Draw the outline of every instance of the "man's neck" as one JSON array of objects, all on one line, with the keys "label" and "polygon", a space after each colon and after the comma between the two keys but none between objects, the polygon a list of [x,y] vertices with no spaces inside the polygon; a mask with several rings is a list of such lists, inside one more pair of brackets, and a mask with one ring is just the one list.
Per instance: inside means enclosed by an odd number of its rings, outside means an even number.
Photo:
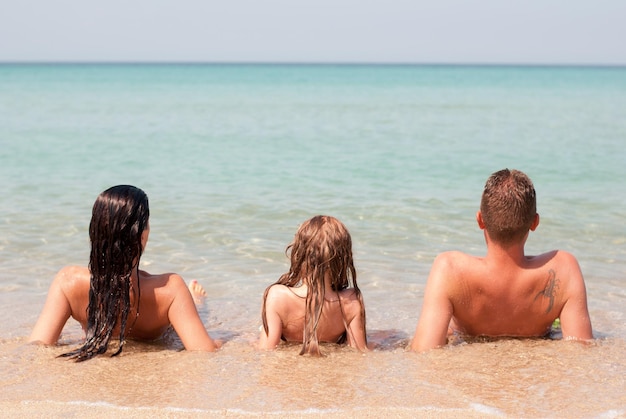
[{"label": "man's neck", "polygon": [[487,248],[487,254],[486,258],[499,264],[506,263],[513,263],[518,266],[523,266],[526,260],[524,248],[525,246],[525,240],[516,243],[505,245],[492,241],[486,236]]}]

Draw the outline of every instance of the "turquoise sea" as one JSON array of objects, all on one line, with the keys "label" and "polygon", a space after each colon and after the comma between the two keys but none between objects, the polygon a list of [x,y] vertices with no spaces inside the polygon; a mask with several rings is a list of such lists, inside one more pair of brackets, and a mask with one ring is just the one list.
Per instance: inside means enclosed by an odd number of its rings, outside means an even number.
[{"label": "turquoise sea", "polygon": [[[5,375],[0,403],[52,403],[52,412],[105,401],[107,409],[157,407],[185,411],[290,414],[357,414],[362,406],[398,415],[419,413],[530,416],[626,415],[625,381],[626,361],[626,68],[367,65],[30,65],[0,64],[0,310],[0,373]],[[34,349],[24,343],[38,315],[54,273],[66,264],[87,264],[89,248],[87,231],[92,203],[102,190],[120,183],[137,185],[150,196],[151,233],[142,266],[153,273],[171,271],[203,283],[208,293],[205,322],[210,334],[226,342],[220,353],[205,355],[175,352],[166,343],[159,351],[139,349],[117,360],[96,360],[88,368],[104,368],[119,361],[132,372],[137,358],[171,372],[177,364],[193,369],[200,359],[216,368],[193,378],[197,383],[181,398],[128,399],[114,390],[91,399],[92,392],[60,393],[45,390],[70,384],[41,377],[37,371],[75,368],[53,357],[59,349]],[[429,265],[438,252],[455,249],[483,255],[485,242],[474,220],[485,180],[492,172],[506,167],[524,170],[536,184],[541,224],[528,240],[529,255],[559,248],[575,253],[585,276],[596,343],[589,348],[572,347],[571,342],[520,341],[463,345],[422,356],[403,352],[418,320]],[[298,359],[296,348],[261,355],[254,351],[263,289],[288,269],[284,251],[300,223],[318,213],[336,216],[346,224],[353,238],[358,281],[364,295],[370,339],[379,349],[363,357],[342,349],[319,361]],[[310,375],[343,364],[357,383],[342,375],[341,388],[354,404],[323,403],[285,387],[273,388],[270,368],[288,368]],[[69,324],[62,342],[73,344],[81,340],[81,331]],[[487,390],[476,391],[462,383],[487,379]],[[384,389],[373,385],[384,371],[389,381]],[[205,397],[220,380],[222,396]],[[488,374],[475,361],[496,362]],[[244,391],[235,377],[248,377],[254,371]],[[80,381],[83,373],[71,372],[67,380]],[[582,393],[598,396],[581,404]],[[513,371],[513,378],[501,382],[505,371]],[[148,387],[170,389],[151,380]],[[292,405],[283,401],[287,395],[299,401]],[[442,368],[450,362],[464,370]]]}]

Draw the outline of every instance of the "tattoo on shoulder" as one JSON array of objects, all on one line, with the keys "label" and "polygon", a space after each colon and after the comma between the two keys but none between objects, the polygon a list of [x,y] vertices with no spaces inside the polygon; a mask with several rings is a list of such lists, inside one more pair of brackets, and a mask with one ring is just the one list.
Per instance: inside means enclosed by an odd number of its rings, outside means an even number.
[{"label": "tattoo on shoulder", "polygon": [[560,280],[556,276],[556,272],[550,268],[548,275],[546,283],[545,288],[536,295],[534,301],[535,301],[540,297],[545,297],[549,299],[548,306],[545,313],[549,313],[553,308],[556,296],[556,293],[559,287]]}]

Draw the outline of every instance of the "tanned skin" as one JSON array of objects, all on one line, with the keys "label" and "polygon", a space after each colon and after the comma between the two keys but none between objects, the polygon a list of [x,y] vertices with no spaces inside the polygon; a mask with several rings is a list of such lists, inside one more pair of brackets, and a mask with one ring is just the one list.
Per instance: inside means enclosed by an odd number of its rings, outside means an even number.
[{"label": "tanned skin", "polygon": [[[262,328],[259,343],[259,349],[273,349],[277,347],[283,337],[287,342],[302,342],[305,313],[305,300],[308,286],[304,285],[290,289],[284,285],[277,284],[271,287],[267,297],[266,309],[269,332],[269,336]],[[367,351],[366,338],[363,332],[363,319],[361,315],[361,305],[353,289],[347,289],[335,293],[327,283],[326,297],[317,332],[320,342],[336,342],[346,330],[342,318],[344,313],[348,327],[347,333],[348,345],[362,351]],[[339,305],[340,299],[343,309],[343,314]]]},{"label": "tanned skin", "polygon": [[[421,352],[446,345],[449,334],[455,332],[471,336],[487,336],[536,337],[545,336],[550,330],[555,319],[559,318],[564,339],[588,340],[593,338],[584,281],[578,262],[572,254],[557,250],[534,256],[525,256],[524,249],[528,233],[519,241],[505,245],[493,241],[486,230],[480,210],[477,215],[478,226],[483,230],[487,248],[486,257],[477,257],[454,251],[442,253],[436,257],[427,281],[422,311],[410,349]],[[529,231],[534,231],[539,223],[539,215],[536,214]]]},{"label": "tanned skin", "polygon": [[[214,351],[220,346],[208,334],[198,314],[194,298],[199,302],[206,293],[196,281],[192,281],[188,288],[180,275],[172,273],[154,275],[140,270],[132,273],[131,277],[132,289],[136,290],[139,283],[141,290],[136,295],[140,295],[139,314],[137,316],[137,301],[131,295],[132,309],[128,316],[127,337],[144,340],[153,340],[159,338],[171,324],[187,350]],[[51,284],[45,304],[28,341],[51,345],[56,344],[64,326],[70,317],[79,322],[85,331],[87,327],[87,308],[89,300],[90,273],[87,267],[69,266],[60,270]],[[142,237],[142,244],[145,249],[149,232],[149,227]],[[114,331],[113,336],[119,336],[119,325]]]}]

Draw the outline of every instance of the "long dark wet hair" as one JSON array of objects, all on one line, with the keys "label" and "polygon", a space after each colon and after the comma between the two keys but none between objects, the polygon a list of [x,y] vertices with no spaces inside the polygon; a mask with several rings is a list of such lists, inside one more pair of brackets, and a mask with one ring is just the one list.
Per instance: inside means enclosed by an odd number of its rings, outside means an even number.
[{"label": "long dark wet hair", "polygon": [[[303,335],[303,344],[300,354],[320,355],[319,344],[317,330],[325,298],[325,276],[330,276],[332,291],[338,292],[352,286],[360,303],[363,322],[363,333],[366,337],[364,304],[361,292],[357,284],[357,276],[353,261],[351,237],[346,227],[337,219],[330,216],[318,215],[303,223],[298,230],[292,243],[286,248],[286,253],[290,253],[291,266],[288,272],[282,275],[276,283],[272,285],[280,284],[293,287],[303,283],[308,286],[305,310],[305,321]],[[268,327],[266,315],[266,301],[270,286],[266,290],[263,297],[262,318],[264,330],[268,334]],[[341,300],[339,301],[346,333],[349,333]],[[345,335],[339,343],[345,343]]]},{"label": "long dark wet hair", "polygon": [[148,228],[149,214],[148,197],[141,189],[127,185],[119,185],[110,188],[100,194],[94,203],[89,230],[91,245],[89,268],[91,276],[90,281],[89,302],[87,310],[87,322],[86,341],[81,347],[61,356],[73,358],[78,362],[90,359],[96,355],[106,352],[114,330],[119,323],[120,328],[119,347],[112,356],[118,355],[123,349],[128,317],[131,309],[131,291],[136,303],[136,315],[139,315],[139,282],[135,291],[131,285],[131,275],[134,271],[138,272],[138,267],[143,250],[142,241],[142,233]]}]

